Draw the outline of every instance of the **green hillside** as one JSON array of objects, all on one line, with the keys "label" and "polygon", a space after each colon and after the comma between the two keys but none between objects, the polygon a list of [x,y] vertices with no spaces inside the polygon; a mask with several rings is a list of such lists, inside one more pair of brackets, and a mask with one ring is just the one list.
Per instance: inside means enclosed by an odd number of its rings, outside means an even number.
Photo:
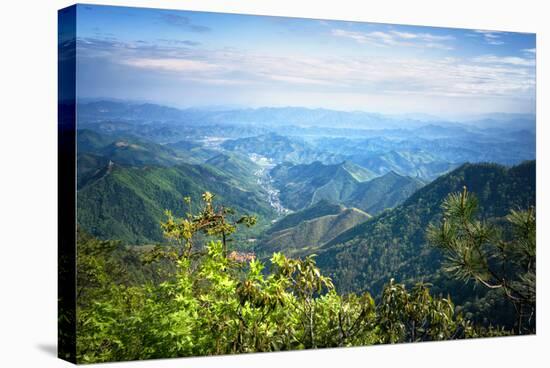
[{"label": "green hillside", "polygon": [[86,185],[86,183],[101,174],[101,173],[108,165],[109,159],[103,156],[96,155],[89,153],[82,153],[77,156],[77,189],[79,189]]},{"label": "green hillside", "polygon": [[322,216],[339,214],[344,208],[342,205],[331,203],[325,200],[322,200],[305,209],[288,215],[278,220],[266,232],[271,233],[276,232],[293,227],[301,223],[301,222],[311,220]]},{"label": "green hillside", "polygon": [[341,203],[348,207],[355,207],[370,213],[375,214],[387,208],[391,208],[399,204],[423,185],[419,180],[399,175],[391,172],[381,177],[377,177],[370,171],[352,163],[348,162],[332,165],[325,165],[318,161],[310,164],[294,165],[286,163],[277,166],[271,172],[275,186],[280,190],[282,203],[287,207],[294,210],[300,210],[323,200],[334,203]]},{"label": "green hillside", "polygon": [[246,181],[250,183],[255,183],[257,179],[255,178],[254,173],[261,168],[246,156],[235,153],[220,153],[206,161],[205,164],[212,166],[237,179]]},{"label": "green hillside", "polygon": [[419,190],[401,205],[345,232],[319,250],[318,263],[323,270],[332,276],[340,291],[351,291],[370,290],[377,293],[387,279],[393,277],[400,281],[424,280],[434,283],[434,287],[444,293],[452,292],[446,288],[445,281],[439,274],[441,259],[440,252],[426,244],[425,233],[429,223],[440,218],[441,203],[448,194],[462,190],[464,185],[479,198],[480,211],[483,217],[489,219],[499,218],[506,215],[510,209],[519,208],[523,209],[535,204],[535,176],[536,166],[535,161],[529,161],[517,166],[509,168],[495,164],[466,164],[441,177]]},{"label": "green hillside", "polygon": [[99,150],[113,142],[116,138],[87,129],[78,129],[77,132],[77,148],[79,153],[88,152],[93,152]]},{"label": "green hillside", "polygon": [[392,208],[401,203],[423,186],[422,182],[416,179],[398,174],[393,171],[391,171],[380,177],[375,178],[367,182],[359,183],[358,187],[344,203],[349,206],[353,206],[363,209],[367,212],[374,215],[379,213],[386,209]]},{"label": "green hillside", "polygon": [[[203,192],[208,191],[215,193],[220,202],[241,212],[258,215],[261,223],[253,231],[261,231],[274,216],[271,208],[265,200],[261,188],[236,179],[210,166],[184,164],[171,167],[126,168],[115,164],[78,191],[78,223],[84,229],[99,238],[120,239],[132,244],[162,241],[163,237],[159,226],[160,220],[164,218],[164,209],[172,209],[176,215],[182,215],[188,210],[183,200],[183,196],[191,196],[196,203]],[[252,235],[246,233],[242,236]]]},{"label": "green hillside", "polygon": [[312,213],[312,209],[328,209],[333,206],[325,202],[320,206],[316,206],[297,213],[292,214],[290,220],[285,221],[287,227],[281,229],[281,225],[275,227],[281,230],[275,231],[271,230],[269,235],[265,240],[261,242],[257,250],[259,253],[271,254],[274,252],[283,251],[286,255],[291,255],[311,253],[343,232],[369,219],[370,215],[356,208],[345,208],[339,205],[337,213],[323,215],[319,215],[314,218],[309,218]]},{"label": "green hillside", "polygon": [[202,147],[201,143],[182,141],[170,144],[161,144],[126,134],[120,134],[112,135],[100,133],[87,129],[80,129],[77,133],[78,155],[87,154],[92,154],[98,156],[102,156],[118,164],[129,166],[171,166],[184,163],[200,164],[219,153],[218,152]]},{"label": "green hillside", "polygon": [[113,162],[134,166],[144,166],[148,165],[163,166],[170,166],[178,163],[184,161],[174,150],[155,143],[147,142],[143,142],[133,139],[119,139],[99,151],[101,155],[110,158]]}]

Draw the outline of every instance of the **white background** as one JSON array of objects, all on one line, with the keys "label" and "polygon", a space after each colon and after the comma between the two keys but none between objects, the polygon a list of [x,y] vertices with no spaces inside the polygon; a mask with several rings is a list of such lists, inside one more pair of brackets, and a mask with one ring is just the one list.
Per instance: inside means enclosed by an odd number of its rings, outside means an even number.
[{"label": "white background", "polygon": [[[70,364],[56,359],[56,245],[57,175],[56,171],[57,51],[57,9],[73,4],[68,1],[53,0],[21,1],[2,2],[0,28],[0,86],[1,90],[0,119],[0,367],[64,367]],[[548,366],[550,359],[548,280],[549,252],[545,249],[548,244],[548,175],[544,170],[548,165],[549,113],[550,32],[548,11],[543,0],[533,1],[407,0],[397,1],[383,0],[373,1],[239,0],[104,1],[108,4],[277,15],[437,26],[537,32],[537,81],[538,239],[538,333],[536,337],[518,337],[464,341],[299,352],[166,360],[109,364],[118,367],[206,367],[357,366],[460,367],[497,367]]]}]

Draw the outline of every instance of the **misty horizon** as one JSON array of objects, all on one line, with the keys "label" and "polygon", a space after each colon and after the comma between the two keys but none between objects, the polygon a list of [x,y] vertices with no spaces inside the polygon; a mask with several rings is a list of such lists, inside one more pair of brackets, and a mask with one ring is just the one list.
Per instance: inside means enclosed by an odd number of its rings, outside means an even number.
[{"label": "misty horizon", "polygon": [[354,109],[349,110],[321,107],[314,107],[298,105],[262,105],[254,106],[246,105],[226,104],[196,105],[190,106],[174,104],[167,102],[152,100],[125,99],[99,96],[101,97],[82,97],[78,98],[78,102],[83,104],[101,102],[114,102],[135,105],[143,105],[147,104],[154,105],[181,110],[216,111],[229,111],[250,110],[255,111],[273,109],[301,109],[313,111],[328,111],[348,113],[357,113],[377,115],[382,117],[397,118],[402,118],[409,120],[423,121],[428,123],[437,120],[448,123],[461,123],[474,122],[478,120],[489,119],[497,119],[519,117],[524,118],[535,119],[537,114],[526,112],[513,112],[493,111],[484,113],[444,114],[433,114],[414,111],[395,113],[381,111]]}]

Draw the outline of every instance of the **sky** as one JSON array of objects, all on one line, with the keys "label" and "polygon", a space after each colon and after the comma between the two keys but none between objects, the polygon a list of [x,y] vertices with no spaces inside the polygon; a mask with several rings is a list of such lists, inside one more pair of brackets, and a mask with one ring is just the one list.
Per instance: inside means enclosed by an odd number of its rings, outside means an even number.
[{"label": "sky", "polygon": [[244,15],[88,5],[78,5],[77,12],[77,93],[79,98],[111,98],[154,102],[179,107],[224,107],[299,106],[314,108],[367,111],[396,114],[419,113],[438,115],[488,113],[492,112],[535,113],[536,40],[534,34],[522,33],[325,20]]}]

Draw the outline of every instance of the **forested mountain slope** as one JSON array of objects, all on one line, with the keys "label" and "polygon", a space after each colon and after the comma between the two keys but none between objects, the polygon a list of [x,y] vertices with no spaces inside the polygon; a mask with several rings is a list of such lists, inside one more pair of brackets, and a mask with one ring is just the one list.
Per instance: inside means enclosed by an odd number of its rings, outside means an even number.
[{"label": "forested mountain slope", "polygon": [[440,218],[442,202],[449,193],[461,191],[464,185],[479,198],[480,212],[483,218],[489,219],[505,216],[510,209],[519,208],[524,209],[535,204],[535,177],[536,165],[534,160],[509,168],[494,164],[466,164],[439,178],[415,193],[401,205],[345,232],[319,250],[318,263],[323,270],[332,276],[340,292],[351,291],[370,290],[375,293],[379,292],[382,284],[392,277],[399,281],[422,280],[436,282],[441,265],[441,257],[439,251],[426,244],[425,233],[429,223]]},{"label": "forested mountain slope", "polygon": [[341,203],[348,207],[354,207],[375,215],[386,208],[391,208],[399,204],[424,184],[418,180],[391,172],[383,176],[378,177],[370,171],[362,167],[349,162],[344,162],[332,165],[325,165],[318,161],[310,164],[298,165],[293,165],[289,163],[284,163],[271,170],[271,174],[274,180],[274,185],[280,190],[282,203],[294,210],[300,210],[323,200],[335,203]]},{"label": "forested mountain slope", "polygon": [[170,144],[160,144],[143,138],[139,138],[133,135],[118,132],[118,133],[107,134],[87,129],[79,129],[77,132],[77,143],[78,155],[89,154],[103,157],[121,165],[130,166],[171,166],[186,163],[199,164],[211,158],[219,153],[195,143],[181,141]]},{"label": "forested mountain slope", "polygon": [[245,156],[237,153],[219,153],[205,162],[205,164],[212,166],[235,178],[236,181],[244,181],[251,185],[257,182],[257,178],[255,174],[261,167]]},{"label": "forested mountain slope", "polygon": [[220,201],[242,213],[257,214],[260,221],[258,231],[273,218],[274,212],[265,199],[265,194],[261,193],[261,188],[245,181],[240,181],[211,166],[186,164],[170,167],[158,167],[132,168],[122,167],[116,164],[111,164],[103,173],[78,191],[78,222],[81,227],[92,234],[101,238],[120,239],[130,243],[142,243],[162,241],[163,237],[159,225],[164,216],[165,209],[172,209],[176,215],[182,216],[188,209],[183,200],[184,196],[191,196],[196,203],[201,193],[208,191],[216,194]]},{"label": "forested mountain slope", "polygon": [[369,219],[371,216],[363,211],[355,208],[346,208],[341,205],[334,205],[326,201],[322,201],[305,210],[294,213],[284,218],[273,226],[268,232],[267,236],[262,240],[257,248],[257,252],[268,255],[280,251],[290,255],[301,255],[314,252],[315,250],[336,237],[343,232]]}]

